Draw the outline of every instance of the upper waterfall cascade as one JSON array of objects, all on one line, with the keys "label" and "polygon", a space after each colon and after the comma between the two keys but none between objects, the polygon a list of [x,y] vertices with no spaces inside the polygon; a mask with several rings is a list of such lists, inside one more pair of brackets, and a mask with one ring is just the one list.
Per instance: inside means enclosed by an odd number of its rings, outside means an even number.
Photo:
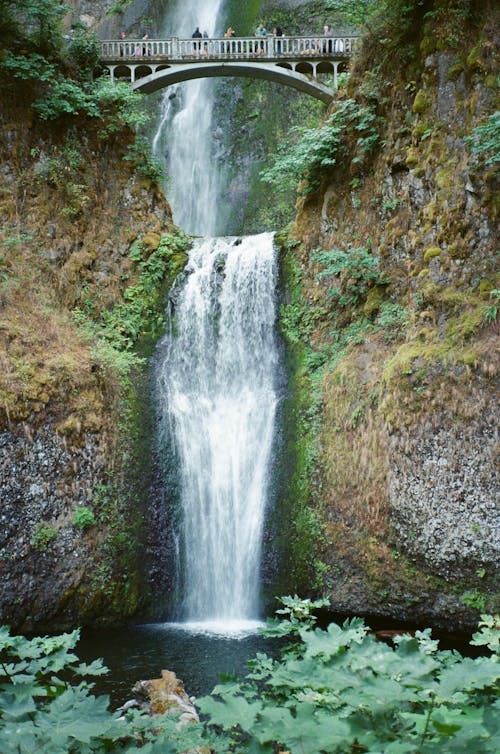
[{"label": "upper waterfall cascade", "polygon": [[[217,211],[218,177],[217,165],[212,153],[213,142],[212,133],[213,107],[214,103],[213,84],[207,86],[199,80],[173,86],[163,95],[157,128],[153,140],[153,150],[157,157],[165,160],[167,174],[170,178],[169,197],[173,210],[175,221],[187,232],[203,235],[215,235],[217,231]],[[215,31],[223,0],[178,0],[167,9],[161,32],[166,35],[190,36],[196,27],[212,36]]]},{"label": "upper waterfall cascade", "polygon": [[175,297],[175,326],[163,343],[164,356],[158,377],[159,402],[167,441],[174,445],[180,483],[180,493],[183,516],[180,533],[181,581],[184,598],[184,618],[191,621],[208,620],[253,620],[259,615],[259,574],[262,534],[277,401],[276,377],[279,360],[275,337],[277,267],[272,234],[266,233],[254,237],[199,240],[191,251],[184,281]]}]

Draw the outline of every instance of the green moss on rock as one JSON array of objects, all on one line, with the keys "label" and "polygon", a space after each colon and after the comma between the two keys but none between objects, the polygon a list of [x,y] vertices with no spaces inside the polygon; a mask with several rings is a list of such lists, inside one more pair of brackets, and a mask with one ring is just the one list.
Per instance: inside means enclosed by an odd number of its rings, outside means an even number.
[{"label": "green moss on rock", "polygon": [[441,255],[442,251],[439,247],[429,247],[424,253],[424,262],[427,263],[433,259]]},{"label": "green moss on rock", "polygon": [[417,151],[413,148],[409,148],[407,152],[405,161],[408,168],[411,169],[417,166],[419,159]]},{"label": "green moss on rock", "polygon": [[384,297],[385,288],[382,286],[376,286],[369,291],[367,297],[366,301],[363,307],[363,312],[367,317],[371,317],[379,312],[381,304],[382,304]]},{"label": "green moss on rock", "polygon": [[414,140],[419,140],[428,132],[430,128],[429,123],[425,121],[421,121],[415,125],[412,132],[412,136]]},{"label": "green moss on rock", "polygon": [[463,63],[457,63],[451,67],[448,73],[448,77],[447,77],[449,81],[456,81],[464,71],[464,67]]},{"label": "green moss on rock", "polygon": [[417,92],[412,107],[412,111],[416,114],[421,114],[427,111],[431,105],[431,99],[428,93],[421,89]]},{"label": "green moss on rock", "polygon": [[484,300],[488,300],[490,296],[491,291],[495,289],[495,283],[489,279],[483,277],[479,284],[479,293],[480,297]]},{"label": "green moss on rock", "polygon": [[469,53],[466,61],[467,67],[471,70],[475,72],[479,72],[485,70],[486,67],[484,62],[482,53],[483,51],[483,42],[473,47]]}]

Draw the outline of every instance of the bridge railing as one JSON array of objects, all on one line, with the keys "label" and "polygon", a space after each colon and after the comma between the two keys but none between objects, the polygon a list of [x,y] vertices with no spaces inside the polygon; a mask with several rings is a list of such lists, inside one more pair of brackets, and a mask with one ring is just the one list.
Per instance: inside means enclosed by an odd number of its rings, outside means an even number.
[{"label": "bridge railing", "polygon": [[143,57],[148,58],[176,60],[233,59],[259,58],[274,59],[308,56],[324,58],[340,58],[349,56],[356,47],[359,38],[355,36],[319,36],[297,37],[278,37],[271,36],[263,38],[248,37],[240,38],[187,39],[173,38],[162,40],[106,40],[101,42],[101,52],[100,56],[103,61],[137,60]]}]

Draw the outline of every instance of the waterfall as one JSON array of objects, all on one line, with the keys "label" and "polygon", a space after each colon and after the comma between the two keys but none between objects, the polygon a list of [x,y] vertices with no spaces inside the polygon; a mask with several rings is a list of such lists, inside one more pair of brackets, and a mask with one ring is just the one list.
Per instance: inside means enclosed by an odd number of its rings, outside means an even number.
[{"label": "waterfall", "polygon": [[259,572],[263,524],[277,400],[278,353],[275,340],[275,299],[277,268],[272,234],[267,233],[252,237],[197,240],[190,254],[184,280],[174,297],[175,305],[170,330],[161,343],[162,362],[158,370],[158,399],[166,442],[174,446],[180,484],[180,501],[183,513],[180,536],[183,618],[189,621],[211,620],[228,621],[256,619],[259,612]]},{"label": "waterfall", "polygon": [[[213,122],[214,83],[208,80],[201,79],[168,88],[163,96],[158,124],[153,140],[153,151],[156,156],[165,160],[167,174],[170,179],[168,190],[169,199],[172,206],[176,223],[189,233],[214,235],[217,229],[217,210],[218,172],[216,161],[211,148],[213,144]],[[213,37],[223,0],[176,0],[168,10],[160,31],[166,37],[173,36],[183,38],[190,37],[196,27]]]}]

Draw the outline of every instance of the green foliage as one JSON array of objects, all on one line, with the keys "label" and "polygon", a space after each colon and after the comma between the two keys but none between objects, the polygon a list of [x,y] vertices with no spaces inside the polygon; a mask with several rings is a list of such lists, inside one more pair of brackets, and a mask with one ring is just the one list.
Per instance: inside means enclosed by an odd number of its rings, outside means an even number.
[{"label": "green foliage", "polygon": [[35,102],[33,108],[42,120],[53,120],[65,115],[82,115],[102,121],[102,126],[98,131],[98,138],[105,138],[126,128],[136,129],[142,126],[148,121],[149,117],[142,106],[143,96],[139,93],[132,90],[127,83],[114,84],[105,76],[93,82],[81,82],[67,78],[57,78],[47,73],[46,79],[50,84],[49,90],[44,98]]},{"label": "green foliage", "polygon": [[394,339],[395,335],[402,331],[407,327],[409,319],[409,314],[407,309],[399,304],[388,302],[382,302],[379,313],[376,320],[376,324],[381,328],[387,331],[387,339]]},{"label": "green foliage", "polygon": [[486,308],[483,316],[483,320],[485,324],[491,324],[495,323],[498,317],[499,310],[500,306],[500,289],[493,289],[490,293],[490,302]]},{"label": "green foliage", "polygon": [[351,0],[349,3],[344,0],[326,0],[325,5],[325,10],[329,12],[329,19],[333,18],[333,23],[341,23],[350,26],[357,27],[367,22],[376,10],[379,4],[378,0]]},{"label": "green foliage", "polygon": [[205,735],[198,725],[190,725],[178,729],[178,715],[157,716],[153,719],[139,713],[122,715],[108,711],[109,698],[104,696],[94,696],[90,693],[93,684],[86,679],[94,678],[108,672],[99,659],[89,664],[80,663],[73,650],[80,635],[78,630],[55,637],[39,637],[29,640],[21,636],[11,636],[7,627],[0,627],[0,737],[2,754],[103,754],[107,752],[126,754],[139,751],[143,754],[173,754],[187,751]]},{"label": "green foliage", "polygon": [[31,544],[35,549],[44,551],[48,546],[58,535],[58,529],[44,522],[45,523],[40,524],[36,531],[31,539]]},{"label": "green foliage", "polygon": [[475,18],[476,4],[470,0],[435,0],[431,9],[427,8],[424,17],[426,24],[426,36],[434,36],[437,49],[454,49],[458,50],[471,39],[470,32],[474,25]]},{"label": "green foliage", "polygon": [[482,615],[479,624],[479,631],[474,634],[470,643],[474,646],[486,646],[493,652],[498,654],[500,651],[500,616]]},{"label": "green foliage", "polygon": [[[270,638],[281,638],[287,636],[300,636],[301,631],[305,628],[312,628],[318,620],[313,612],[323,607],[329,606],[328,600],[324,598],[318,599],[313,601],[309,598],[300,598],[297,594],[292,597],[288,595],[277,599],[284,606],[276,610],[276,615],[285,617],[279,618],[268,619],[266,628],[263,633]],[[288,649],[294,649],[296,645],[292,644]]]},{"label": "green foliage", "polygon": [[16,55],[7,49],[4,53],[0,63],[0,67],[11,73],[14,78],[29,81],[49,82],[53,80],[56,72],[56,66],[52,63],[48,61],[46,57],[36,52]]},{"label": "green foliage", "polygon": [[318,249],[313,252],[311,257],[313,261],[321,265],[324,269],[315,276],[319,280],[333,277],[337,279],[337,284],[329,289],[328,296],[336,302],[341,308],[357,306],[365,299],[369,289],[373,286],[387,284],[390,280],[381,273],[378,267],[378,259],[363,247],[352,248],[347,251]]},{"label": "green foliage", "polygon": [[489,117],[487,122],[483,125],[477,126],[473,131],[472,135],[465,140],[471,145],[472,152],[486,156],[486,165],[500,163],[500,111],[496,111]]},{"label": "green foliage", "polygon": [[98,104],[99,110],[99,117],[103,122],[103,126],[99,133],[102,139],[120,131],[125,127],[136,130],[148,122],[149,116],[144,107],[143,95],[131,89],[130,85],[124,82],[120,82],[113,84],[107,76],[103,76],[93,83],[92,87],[93,95]]},{"label": "green foliage", "polygon": [[53,120],[63,115],[79,115],[84,114],[90,117],[99,117],[99,109],[93,96],[87,92],[78,82],[68,79],[52,80],[50,87],[50,91],[45,98],[34,103],[34,109],[42,120]]},{"label": "green foliage", "polygon": [[363,163],[380,141],[379,127],[381,120],[377,114],[377,100],[371,96],[367,104],[361,104],[353,99],[342,100],[337,105],[334,111],[323,125],[316,129],[294,128],[293,132],[299,137],[294,145],[282,145],[278,150],[278,154],[273,165],[261,173],[262,180],[276,186],[287,180],[298,182],[303,176],[307,182],[300,187],[300,192],[305,194],[312,189],[317,188],[329,168],[340,163],[349,156],[352,163]]},{"label": "green foliage", "polygon": [[[12,8],[13,4],[2,0],[14,20],[5,41],[5,48],[0,60],[0,70],[7,73],[8,77],[0,78],[0,85],[4,85],[9,77],[30,83],[32,89],[33,109],[42,120],[51,121],[66,116],[84,116],[103,122],[98,134],[103,139],[126,128],[137,129],[145,124],[149,117],[142,104],[142,95],[134,91],[125,83],[112,84],[107,76],[94,80],[94,73],[99,57],[99,43],[96,36],[88,31],[82,24],[76,24],[71,38],[65,40],[60,33],[61,20],[69,7],[54,3],[50,0],[25,0]],[[42,38],[51,41],[41,44],[36,29],[43,29]]]},{"label": "green foliage", "polygon": [[164,326],[164,317],[160,310],[163,284],[172,283],[186,259],[185,252],[190,245],[189,239],[181,232],[162,235],[157,249],[151,250],[138,241],[134,243],[130,251],[130,258],[135,264],[138,275],[134,283],[125,288],[122,301],[117,303],[112,309],[101,312],[96,320],[92,316],[92,304],[88,310],[77,309],[74,313],[75,318],[81,329],[83,335],[94,342],[93,350],[96,357],[122,378],[126,378],[132,368],[141,365],[143,361],[134,350],[141,338],[157,338]]},{"label": "green foliage", "polygon": [[477,589],[475,589],[463,593],[461,597],[462,602],[469,607],[473,608],[479,612],[484,612],[486,608],[487,600],[487,595]]},{"label": "green foliage", "polygon": [[100,52],[100,46],[98,38],[95,35],[88,32],[87,28],[81,25],[77,25],[63,55],[67,65],[75,69],[75,72],[79,69],[90,73],[98,65]]},{"label": "green foliage", "polygon": [[37,174],[38,182],[44,181],[56,187],[64,199],[64,207],[61,212],[70,217],[77,217],[82,213],[89,201],[88,188],[85,183],[79,183],[75,182],[75,176],[81,175],[80,171],[83,167],[83,159],[77,142],[69,137],[63,147],[53,145],[48,151],[48,155],[35,148],[31,150],[31,157],[40,159]]},{"label": "green foliage", "polygon": [[78,507],[74,513],[72,522],[75,527],[79,529],[84,530],[95,525],[96,521],[95,516],[92,510],[85,506],[80,506],[82,507]]},{"label": "green foliage", "polygon": [[[478,754],[493,754],[500,742],[500,707],[498,700],[500,665],[497,655],[473,659],[461,657],[457,652],[438,651],[438,642],[431,639],[429,630],[417,631],[414,637],[407,635],[396,637],[394,647],[379,643],[360,619],[354,618],[340,626],[333,623],[324,631],[305,624],[302,629],[295,621],[272,622],[268,635],[301,637],[275,661],[263,654],[258,655],[245,682],[220,684],[211,695],[198,702],[214,731],[222,729],[231,734],[235,751],[256,754],[277,750],[312,754],[349,754],[354,751],[390,754],[428,754],[473,751]],[[481,628],[473,642],[498,648],[499,619],[483,616]]]},{"label": "green foliage", "polygon": [[78,630],[61,636],[30,639],[11,635],[6,627],[0,629],[0,736],[3,754],[127,754],[138,750],[143,754],[180,754],[198,746],[207,751],[264,754],[286,750],[294,754],[352,754],[357,751],[390,754],[456,754],[467,751],[477,754],[492,754],[500,745],[499,657],[500,616],[483,616],[471,644],[487,647],[493,654],[474,659],[461,657],[457,652],[441,651],[427,630],[394,638],[394,647],[379,643],[360,618],[345,621],[342,627],[332,622],[325,631],[315,627],[314,611],[326,604],[322,599],[315,602],[294,597],[282,597],[281,619],[270,620],[264,635],[290,639],[277,660],[258,653],[244,682],[226,681],[198,703],[207,722],[179,727],[176,715],[159,715],[152,718],[140,713],[120,715],[108,712],[108,697],[93,697],[91,679],[107,672],[100,660],[81,664],[73,651],[79,635]]},{"label": "green foliage", "polygon": [[111,6],[107,12],[107,15],[115,15],[119,14],[123,12],[127,6],[131,4],[132,0],[116,0],[116,2]]},{"label": "green foliage", "polygon": [[160,182],[165,176],[163,164],[160,160],[153,155],[150,142],[146,139],[137,137],[133,144],[128,146],[126,154],[123,159],[133,164],[137,172],[146,178],[156,183]]},{"label": "green foliage", "polygon": [[50,54],[57,50],[62,43],[61,26],[62,21],[67,12],[71,10],[70,6],[64,3],[57,3],[52,0],[0,0],[0,39],[5,42],[5,47],[15,43],[19,40],[27,41],[39,49]]}]

